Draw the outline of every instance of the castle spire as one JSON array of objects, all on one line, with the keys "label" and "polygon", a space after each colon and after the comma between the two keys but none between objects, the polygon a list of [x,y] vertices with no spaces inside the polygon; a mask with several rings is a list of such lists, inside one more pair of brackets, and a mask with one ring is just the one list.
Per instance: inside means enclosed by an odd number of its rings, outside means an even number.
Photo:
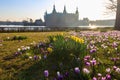
[{"label": "castle spire", "polygon": [[55,5],[53,5],[53,9],[52,13],[56,13]]},{"label": "castle spire", "polygon": [[78,10],[78,6],[76,9],[76,14],[79,14]]},{"label": "castle spire", "polygon": [[45,15],[47,15],[47,11],[46,9]]},{"label": "castle spire", "polygon": [[64,8],[63,13],[67,13],[66,8],[66,6],[64,6]]}]

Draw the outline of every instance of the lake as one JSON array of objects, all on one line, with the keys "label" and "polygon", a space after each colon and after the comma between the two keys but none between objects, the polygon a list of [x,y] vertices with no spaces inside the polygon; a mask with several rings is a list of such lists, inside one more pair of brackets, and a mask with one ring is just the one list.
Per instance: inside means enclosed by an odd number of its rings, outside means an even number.
[{"label": "lake", "polygon": [[[43,31],[48,30],[46,31],[51,30],[60,30],[69,29],[67,27],[63,28],[59,27],[59,28],[48,27],[44,26],[30,26],[16,25],[0,25],[0,31]],[[101,28],[110,27],[114,27],[112,26],[102,26],[94,25],[91,25],[87,26],[77,26],[83,29],[85,28],[86,29],[90,29]],[[73,28],[75,27],[71,27],[69,28]]]}]

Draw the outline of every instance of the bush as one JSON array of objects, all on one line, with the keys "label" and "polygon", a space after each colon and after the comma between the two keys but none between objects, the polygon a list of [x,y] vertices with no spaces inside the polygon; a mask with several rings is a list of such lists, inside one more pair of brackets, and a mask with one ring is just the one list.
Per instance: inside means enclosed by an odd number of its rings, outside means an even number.
[{"label": "bush", "polygon": [[23,40],[28,38],[25,36],[15,36],[10,40]]},{"label": "bush", "polygon": [[24,40],[28,38],[25,36],[12,36],[14,37],[9,38],[11,37],[6,38],[5,41],[9,41],[18,40]]}]

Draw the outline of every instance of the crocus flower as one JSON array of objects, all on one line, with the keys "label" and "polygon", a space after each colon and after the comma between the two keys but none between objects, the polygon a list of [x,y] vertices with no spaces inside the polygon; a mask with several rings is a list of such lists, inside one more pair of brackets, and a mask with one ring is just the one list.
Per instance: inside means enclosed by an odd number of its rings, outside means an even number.
[{"label": "crocus flower", "polygon": [[106,71],[107,72],[109,73],[111,70],[110,68],[107,68]]},{"label": "crocus flower", "polygon": [[30,56],[29,59],[32,59],[32,56]]},{"label": "crocus flower", "polygon": [[89,60],[90,59],[90,55],[88,55],[84,57],[85,59]]},{"label": "crocus flower", "polygon": [[96,76],[95,78],[94,76],[92,80],[97,80]]},{"label": "crocus flower", "polygon": [[101,80],[106,80],[106,77],[102,77]]},{"label": "crocus flower", "polygon": [[84,62],[88,61],[88,59],[84,58]]},{"label": "crocus flower", "polygon": [[87,74],[91,73],[90,72],[87,68],[83,68],[83,72]]},{"label": "crocus flower", "polygon": [[47,55],[44,55],[44,59],[48,58],[47,57]]},{"label": "crocus flower", "polygon": [[96,49],[92,49],[91,48],[90,53],[93,53],[97,51]]},{"label": "crocus flower", "polygon": [[98,73],[98,77],[101,77],[103,75],[100,73]]},{"label": "crocus flower", "polygon": [[69,76],[69,73],[67,71],[64,76],[67,77]]},{"label": "crocus flower", "polygon": [[85,62],[86,67],[87,66],[90,66],[90,62]]},{"label": "crocus flower", "polygon": [[60,73],[61,72],[57,71],[57,75],[59,78],[60,74]]},{"label": "crocus flower", "polygon": [[113,66],[113,70],[116,70],[118,68],[115,66]]},{"label": "crocus flower", "polygon": [[111,75],[109,74],[107,74],[106,77],[107,80],[111,80]]},{"label": "crocus flower", "polygon": [[80,71],[79,67],[75,67],[74,69],[75,73],[80,73]]},{"label": "crocus flower", "polygon": [[15,55],[18,55],[20,53],[16,52]]},{"label": "crocus flower", "polygon": [[35,55],[34,58],[34,60],[37,60],[38,58],[39,57]]},{"label": "crocus flower", "polygon": [[58,80],[62,80],[63,79],[63,75],[61,75],[59,71],[57,72]]},{"label": "crocus flower", "polygon": [[44,71],[44,76],[47,77],[49,76],[49,71],[47,70]]},{"label": "crocus flower", "polygon": [[116,70],[114,70],[118,73],[120,73],[120,68],[116,68]]},{"label": "crocus flower", "polygon": [[63,80],[63,75],[60,75],[58,78],[58,80]]},{"label": "crocus flower", "polygon": [[117,47],[118,46],[116,42],[113,42],[112,46],[115,47]]},{"label": "crocus flower", "polygon": [[112,61],[116,61],[118,59],[115,58],[111,58]]},{"label": "crocus flower", "polygon": [[92,65],[96,65],[96,61],[94,57],[93,60],[90,61]]}]

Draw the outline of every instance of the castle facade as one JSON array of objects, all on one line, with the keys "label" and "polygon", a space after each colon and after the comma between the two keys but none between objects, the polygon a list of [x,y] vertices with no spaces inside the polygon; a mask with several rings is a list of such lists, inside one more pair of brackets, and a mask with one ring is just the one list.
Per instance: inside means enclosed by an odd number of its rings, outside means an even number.
[{"label": "castle facade", "polygon": [[79,16],[78,8],[77,8],[75,13],[67,13],[66,7],[64,5],[64,9],[62,13],[57,12],[55,6],[54,4],[52,13],[48,14],[46,10],[46,12],[44,16],[45,24],[45,26],[50,27],[73,27],[78,26]]}]

